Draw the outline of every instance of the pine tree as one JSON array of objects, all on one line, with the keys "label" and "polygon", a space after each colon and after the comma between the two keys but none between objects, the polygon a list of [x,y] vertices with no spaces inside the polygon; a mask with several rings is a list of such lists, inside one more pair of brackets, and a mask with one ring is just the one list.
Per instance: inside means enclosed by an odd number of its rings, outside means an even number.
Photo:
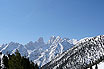
[{"label": "pine tree", "polygon": [[[8,56],[8,57],[4,55],[3,58],[3,63],[5,67],[4,69],[39,69],[39,68],[37,64],[34,66],[34,63],[31,61],[30,63],[29,58],[23,57],[21,57],[21,55],[18,50],[16,50],[15,54],[10,55],[9,53]],[[0,69],[1,69],[1,68],[0,67]]]},{"label": "pine tree", "polygon": [[21,64],[21,56],[18,50],[16,50],[15,55],[13,54],[9,57],[8,66],[9,64],[9,69],[23,69],[23,66]]},{"label": "pine tree", "polygon": [[98,67],[96,63],[95,69],[98,69]]},{"label": "pine tree", "polygon": [[29,58],[22,57],[21,63],[24,69],[32,69],[30,67],[30,63]]},{"label": "pine tree", "polygon": [[1,65],[1,57],[0,60],[0,69],[2,68]]},{"label": "pine tree", "polygon": [[91,65],[90,69],[93,69]]},{"label": "pine tree", "polygon": [[37,62],[35,65],[35,69],[39,69]]},{"label": "pine tree", "polygon": [[[1,65],[1,56],[0,59],[0,69],[2,68]],[[2,54],[2,52],[0,52],[0,57]]]},{"label": "pine tree", "polygon": [[30,67],[31,69],[35,69],[34,63],[31,61],[30,63]]},{"label": "pine tree", "polygon": [[8,69],[8,57],[4,55],[3,58],[4,69]]}]

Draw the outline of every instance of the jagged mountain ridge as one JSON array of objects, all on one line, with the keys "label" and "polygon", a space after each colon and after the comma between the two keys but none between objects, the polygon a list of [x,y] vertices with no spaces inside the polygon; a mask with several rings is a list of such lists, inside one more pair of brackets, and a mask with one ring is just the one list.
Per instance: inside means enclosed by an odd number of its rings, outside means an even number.
[{"label": "jagged mountain ridge", "polygon": [[7,54],[8,53],[13,54],[16,50],[17,49],[18,49],[21,55],[23,56],[30,57],[28,58],[34,62],[34,63],[38,63],[39,66],[42,66],[47,63],[53,59],[54,59],[55,56],[59,54],[60,54],[66,50],[70,48],[76,43],[77,43],[77,40],[73,39],[71,40],[67,38],[63,38],[63,40],[61,37],[57,36],[58,37],[52,36],[48,42],[46,44],[41,36],[38,40],[39,41],[32,42],[34,41],[31,41],[28,43],[24,45],[17,43],[13,42],[7,43],[9,44],[4,44],[0,46],[0,50],[3,54]]},{"label": "jagged mountain ridge", "polygon": [[89,64],[92,64],[97,61],[101,58],[104,57],[104,35],[100,35],[102,36],[98,36],[89,38],[81,39],[81,40],[76,43],[78,44],[75,44],[75,46],[59,55],[54,58],[56,59],[54,59],[42,67],[41,69],[82,69],[86,68]]}]

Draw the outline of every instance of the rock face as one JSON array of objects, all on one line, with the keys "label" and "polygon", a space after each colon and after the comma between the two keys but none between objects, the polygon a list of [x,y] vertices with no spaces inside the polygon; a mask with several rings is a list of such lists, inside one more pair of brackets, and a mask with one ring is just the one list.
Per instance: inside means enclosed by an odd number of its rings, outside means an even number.
[{"label": "rock face", "polygon": [[9,44],[4,44],[0,46],[0,52],[4,53],[2,54],[8,54],[6,53],[12,54],[17,50],[15,49],[19,50],[20,54],[23,56],[30,57],[28,58],[34,62],[34,63],[38,63],[39,66],[43,66],[44,65],[53,59],[54,59],[54,57],[58,55],[59,54],[60,54],[70,48],[77,43],[77,40],[73,39],[71,40],[67,38],[63,38],[63,40],[61,37],[57,36],[58,37],[52,36],[48,42],[46,44],[44,41],[42,37],[41,37],[36,41],[35,42],[31,41],[28,43],[24,45],[17,43],[13,42],[7,43]]},{"label": "rock face", "polygon": [[93,64],[97,62],[101,59],[104,59],[104,35],[100,35],[102,36],[99,36],[88,38],[81,39],[81,40],[76,43],[78,44],[76,44],[71,48],[61,54],[57,55],[54,59],[45,65],[40,68],[43,69],[83,69],[88,67],[88,66]]}]

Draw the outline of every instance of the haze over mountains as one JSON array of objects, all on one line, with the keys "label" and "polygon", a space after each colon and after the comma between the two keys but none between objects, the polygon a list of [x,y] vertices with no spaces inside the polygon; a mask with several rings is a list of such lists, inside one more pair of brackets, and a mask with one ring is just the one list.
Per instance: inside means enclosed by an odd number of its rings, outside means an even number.
[{"label": "haze over mountains", "polygon": [[38,63],[39,66],[43,66],[44,65],[53,59],[54,59],[54,57],[58,55],[59,54],[60,54],[70,48],[78,42],[76,39],[69,40],[71,39],[67,38],[61,38],[60,36],[54,37],[56,36],[52,36],[48,42],[46,44],[44,41],[42,37],[41,37],[36,41],[35,42],[31,41],[28,43],[24,45],[17,43],[13,42],[7,43],[9,44],[4,44],[0,46],[0,50],[3,54],[7,54],[7,53],[11,54],[15,53],[15,52],[17,48],[22,56],[30,57],[28,58],[34,62],[34,63]]}]

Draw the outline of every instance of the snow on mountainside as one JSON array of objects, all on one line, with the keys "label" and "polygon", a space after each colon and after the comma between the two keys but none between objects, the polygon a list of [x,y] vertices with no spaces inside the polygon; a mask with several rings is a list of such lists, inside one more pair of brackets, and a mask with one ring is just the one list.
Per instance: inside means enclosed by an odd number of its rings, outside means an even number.
[{"label": "snow on mountainside", "polygon": [[54,57],[58,55],[59,54],[60,54],[70,48],[77,43],[77,40],[75,39],[69,40],[71,39],[65,38],[62,39],[61,37],[57,36],[58,37],[52,36],[48,42],[46,44],[41,36],[38,40],[38,41],[33,42],[31,41],[28,43],[24,45],[17,43],[13,42],[7,43],[9,44],[4,44],[0,46],[0,52],[4,53],[2,54],[7,54],[8,53],[13,54],[16,50],[17,49],[18,49],[22,56],[26,56],[29,57],[30,60],[34,61],[34,63],[38,63],[41,67],[42,66],[47,63],[53,59],[54,59]]},{"label": "snow on mountainside", "polygon": [[[33,62],[36,62],[37,63],[41,61],[42,64],[39,64],[42,66],[53,59],[54,59],[54,57],[58,55],[59,54],[60,54],[66,50],[70,48],[75,44],[73,43],[77,43],[77,40],[73,39],[74,40],[70,40],[67,38],[62,39],[62,38],[58,36],[56,37],[51,37],[51,38],[48,43],[48,44],[50,47],[43,52],[41,54],[38,59]],[[51,40],[51,44],[49,44],[50,42]],[[52,40],[52,38],[53,38],[53,39]]]},{"label": "snow on mountainside", "polygon": [[104,35],[100,35],[102,36],[90,37],[92,38],[86,38],[82,39],[75,44],[75,46],[74,46],[61,54],[57,55],[54,59],[42,67],[41,69],[84,69],[89,68],[90,65],[94,65],[93,64],[98,62],[99,60],[104,59]]}]

